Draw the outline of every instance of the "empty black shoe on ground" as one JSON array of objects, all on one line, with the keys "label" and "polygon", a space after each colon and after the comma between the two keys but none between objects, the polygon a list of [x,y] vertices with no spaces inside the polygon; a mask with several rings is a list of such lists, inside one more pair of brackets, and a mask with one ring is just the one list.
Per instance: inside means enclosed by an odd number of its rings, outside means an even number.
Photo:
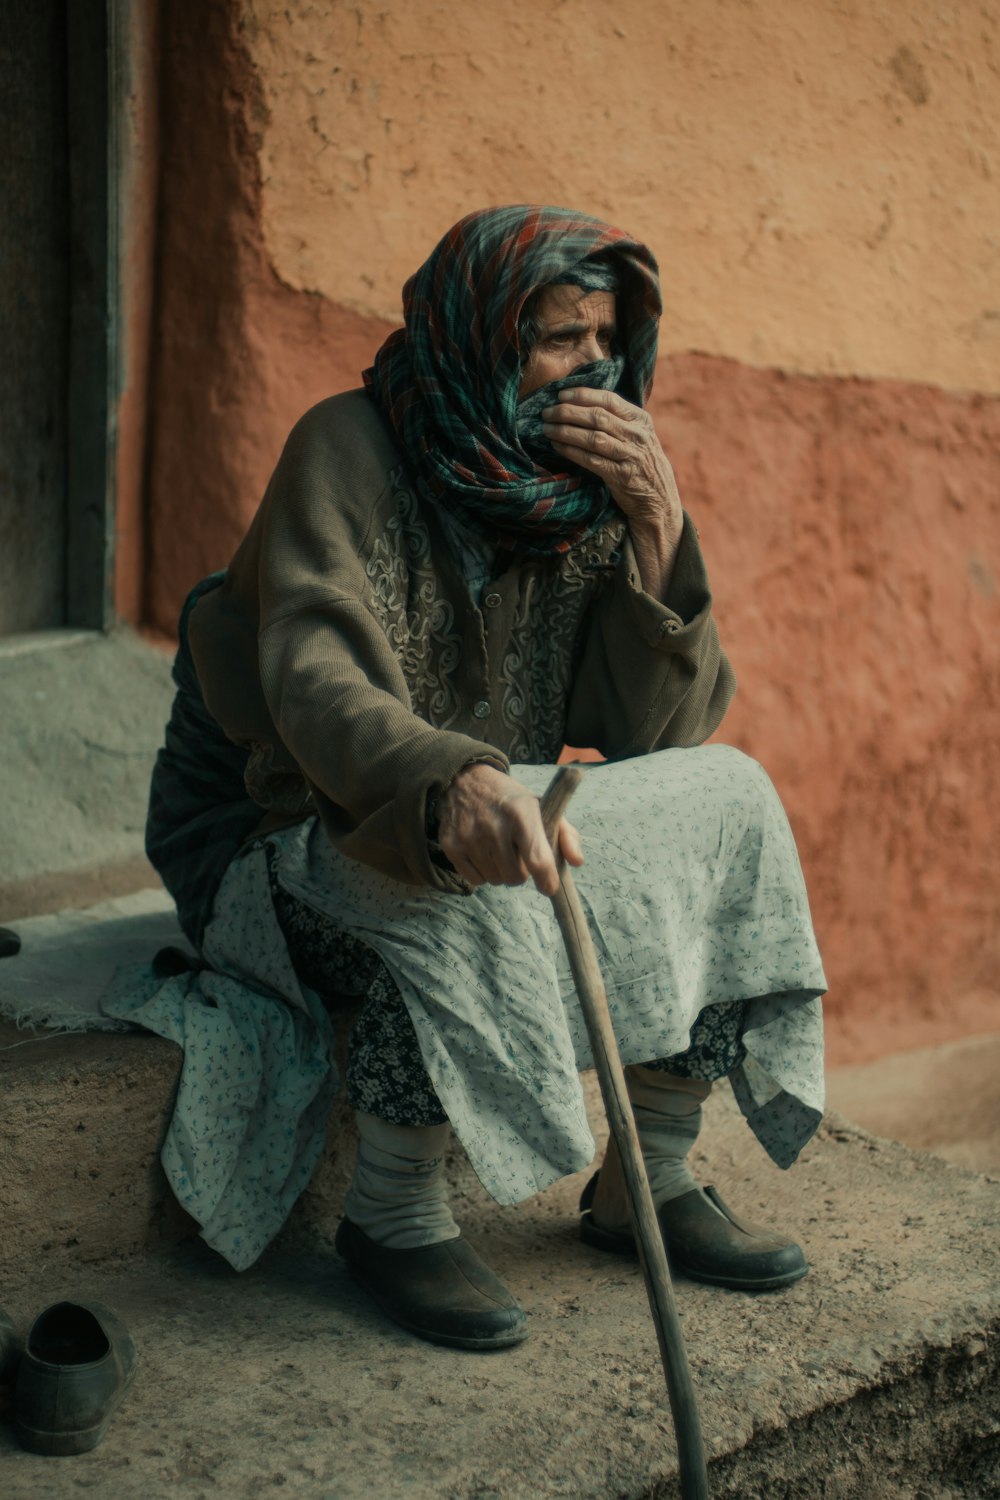
[{"label": "empty black shoe on ground", "polygon": [[119,1316],[102,1304],[61,1302],[40,1313],[29,1331],[17,1373],[15,1396],[15,1426],[21,1445],[42,1455],[67,1456],[88,1451],[100,1444],[112,1416],[134,1379],[137,1360],[133,1342]]},{"label": "empty black shoe on ground", "polygon": [[[714,1187],[699,1187],[661,1205],[657,1215],[671,1266],[681,1274],[695,1280],[739,1290],[757,1291],[776,1290],[798,1281],[808,1273],[808,1263],[800,1245],[741,1219],[726,1205]],[[619,1253],[636,1254],[632,1232],[603,1229],[593,1221],[590,1211],[599,1174],[595,1174],[581,1195],[581,1238],[590,1246]]]},{"label": "empty black shoe on ground", "polygon": [[480,1350],[504,1348],[522,1342],[528,1335],[527,1319],[523,1309],[463,1237],[411,1249],[390,1249],[379,1245],[345,1217],[339,1225],[335,1242],[336,1251],[344,1258],[355,1280],[370,1294],[385,1314],[405,1329],[429,1341],[453,1347]]}]

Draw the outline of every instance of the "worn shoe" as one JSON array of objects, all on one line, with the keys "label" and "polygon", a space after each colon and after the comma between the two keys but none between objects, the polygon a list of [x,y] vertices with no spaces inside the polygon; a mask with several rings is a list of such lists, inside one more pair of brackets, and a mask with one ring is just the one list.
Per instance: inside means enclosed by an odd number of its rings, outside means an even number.
[{"label": "worn shoe", "polygon": [[17,1376],[15,1399],[15,1426],[21,1445],[42,1455],[65,1456],[90,1451],[102,1440],[112,1416],[134,1379],[137,1361],[134,1343],[117,1314],[101,1304],[58,1302],[39,1315],[29,1331]]},{"label": "worn shoe", "polygon": [[338,1228],[334,1247],[346,1262],[355,1280],[366,1289],[387,1316],[415,1335],[446,1346],[481,1350],[509,1347],[528,1337],[526,1313],[463,1237],[411,1249],[389,1249],[378,1244],[345,1217]]},{"label": "worn shoe", "polygon": [[12,1413],[14,1391],[17,1369],[21,1353],[21,1345],[13,1321],[4,1311],[0,1310],[0,1419],[5,1419]]},{"label": "worn shoe", "polygon": [[[734,1289],[754,1291],[774,1290],[791,1284],[808,1274],[808,1263],[800,1246],[735,1216],[713,1186],[695,1189],[663,1204],[657,1213],[666,1249],[673,1268],[689,1278]],[[590,1211],[599,1174],[595,1174],[581,1195],[581,1238],[590,1246],[618,1253],[636,1254],[632,1232],[603,1229],[593,1221]]]}]

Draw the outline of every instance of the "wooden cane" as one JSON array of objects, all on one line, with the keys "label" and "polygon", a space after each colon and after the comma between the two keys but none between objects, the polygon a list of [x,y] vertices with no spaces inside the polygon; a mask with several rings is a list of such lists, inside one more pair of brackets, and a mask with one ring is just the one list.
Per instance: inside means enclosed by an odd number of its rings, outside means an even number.
[{"label": "wooden cane", "polygon": [[677,1442],[682,1500],[708,1500],[708,1482],[699,1416],[675,1303],[664,1245],[650,1189],[597,958],[586,917],[569,869],[563,865],[556,842],[556,831],[567,804],[584,775],[577,767],[560,767],[541,800],[542,820],[560,871],[560,889],[552,901],[570,963],[589,1038],[611,1134],[618,1149],[628,1193],[633,1228],[664,1369]]}]

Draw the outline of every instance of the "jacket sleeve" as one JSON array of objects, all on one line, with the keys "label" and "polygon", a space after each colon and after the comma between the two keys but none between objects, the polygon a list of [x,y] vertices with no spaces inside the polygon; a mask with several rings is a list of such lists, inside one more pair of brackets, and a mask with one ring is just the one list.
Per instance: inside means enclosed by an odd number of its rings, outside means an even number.
[{"label": "jacket sleeve", "polygon": [[570,745],[596,749],[609,758],[626,758],[663,748],[698,745],[718,726],[736,688],[731,666],[720,648],[704,561],[693,524],[686,514],[665,604],[644,593],[630,537],[626,531],[620,562],[607,589],[594,607],[569,706],[566,736]]},{"label": "jacket sleeve", "polygon": [[[333,443],[327,430],[315,424],[293,434],[270,486],[258,557],[259,624],[258,661],[262,692],[279,738],[306,778],[329,836],[343,852],[397,879],[454,891],[468,888],[454,872],[433,862],[426,835],[427,800],[442,793],[464,765],[480,760],[508,770],[506,756],[465,734],[435,729],[413,713],[405,678],[387,637],[364,601],[366,580],[358,549],[390,482],[382,465],[369,465],[358,433]],[[345,504],[344,486],[354,486],[354,496]],[[362,485],[366,503],[357,505],[357,486]]]}]

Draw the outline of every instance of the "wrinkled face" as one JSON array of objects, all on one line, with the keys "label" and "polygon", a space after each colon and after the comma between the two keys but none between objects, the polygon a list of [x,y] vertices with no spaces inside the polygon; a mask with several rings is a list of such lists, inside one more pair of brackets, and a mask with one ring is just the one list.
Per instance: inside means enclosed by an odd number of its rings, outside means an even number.
[{"label": "wrinkled face", "polygon": [[581,288],[568,285],[551,285],[543,288],[539,296],[536,315],[540,328],[540,336],[523,369],[517,399],[524,398],[551,381],[563,378],[581,366],[610,356],[616,333],[616,299],[613,293],[602,291],[586,292]]}]

